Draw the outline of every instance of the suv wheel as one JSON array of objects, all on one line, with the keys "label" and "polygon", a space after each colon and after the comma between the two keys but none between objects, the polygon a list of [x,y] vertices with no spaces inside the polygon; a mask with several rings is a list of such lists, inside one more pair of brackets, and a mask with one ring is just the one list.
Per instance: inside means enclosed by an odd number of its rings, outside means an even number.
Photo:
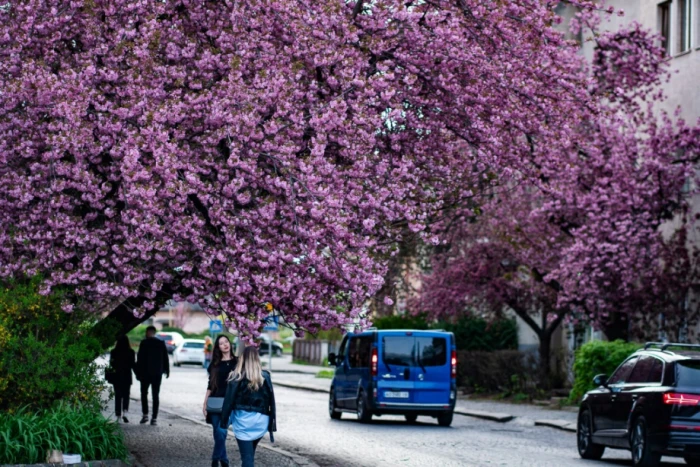
[{"label": "suv wheel", "polygon": [[329,396],[329,415],[331,419],[337,420],[341,418],[342,414],[342,412],[336,411],[336,401],[335,392],[333,388],[332,387]]},{"label": "suv wheel", "polygon": [[444,427],[448,427],[451,425],[453,418],[453,412],[449,412],[442,414],[438,415],[437,419],[439,425]]},{"label": "suv wheel", "polygon": [[652,452],[650,446],[647,441],[647,424],[644,416],[640,416],[634,420],[630,442],[632,450],[632,458],[634,466],[643,467],[650,467],[659,465],[661,457],[661,453]]},{"label": "suv wheel", "polygon": [[605,450],[605,446],[593,443],[592,438],[592,421],[591,412],[588,410],[583,410],[579,416],[577,427],[577,445],[580,457],[586,459],[600,460]]},{"label": "suv wheel", "polygon": [[368,407],[367,400],[364,391],[361,391],[358,397],[357,402],[357,412],[358,420],[362,423],[369,423],[372,418],[372,414]]}]

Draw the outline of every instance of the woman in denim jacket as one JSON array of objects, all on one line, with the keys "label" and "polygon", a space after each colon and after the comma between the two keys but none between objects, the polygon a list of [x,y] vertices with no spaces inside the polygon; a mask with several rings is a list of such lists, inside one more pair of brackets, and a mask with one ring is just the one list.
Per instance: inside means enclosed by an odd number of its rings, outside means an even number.
[{"label": "woman in denim jacket", "polygon": [[273,432],[276,431],[276,411],[274,393],[270,373],[262,370],[257,347],[247,347],[238,361],[235,369],[229,377],[221,418],[222,429],[225,422],[230,416],[241,456],[242,467],[254,467],[254,457],[257,445],[267,431],[269,432],[271,442],[274,442]]}]

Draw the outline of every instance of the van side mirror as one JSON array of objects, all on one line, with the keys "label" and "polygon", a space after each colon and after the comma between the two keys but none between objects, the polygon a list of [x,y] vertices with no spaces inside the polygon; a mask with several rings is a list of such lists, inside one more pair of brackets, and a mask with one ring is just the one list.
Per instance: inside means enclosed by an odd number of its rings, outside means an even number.
[{"label": "van side mirror", "polygon": [[328,362],[329,366],[332,365],[334,366],[337,365],[336,360],[336,354],[334,353],[329,353],[328,358]]},{"label": "van side mirror", "polygon": [[598,387],[602,386],[607,387],[607,382],[608,378],[607,375],[603,374],[598,374],[593,378],[593,382],[596,387]]}]

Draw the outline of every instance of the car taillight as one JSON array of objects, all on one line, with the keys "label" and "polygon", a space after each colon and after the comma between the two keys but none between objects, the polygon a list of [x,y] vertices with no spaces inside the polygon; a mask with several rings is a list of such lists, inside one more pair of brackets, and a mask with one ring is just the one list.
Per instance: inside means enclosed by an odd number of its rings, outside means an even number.
[{"label": "car taillight", "polygon": [[166,342],[168,343],[166,344],[173,345],[173,342],[175,341],[170,340]]},{"label": "car taillight", "polygon": [[457,374],[457,355],[455,350],[453,350],[451,354],[451,378],[456,378]]},{"label": "car taillight", "polygon": [[678,405],[695,406],[700,404],[700,395],[681,393],[666,393],[662,395],[664,404],[674,405]]},{"label": "car taillight", "polygon": [[377,376],[378,372],[378,355],[377,348],[373,348],[372,350],[371,359],[371,375],[373,376]]}]

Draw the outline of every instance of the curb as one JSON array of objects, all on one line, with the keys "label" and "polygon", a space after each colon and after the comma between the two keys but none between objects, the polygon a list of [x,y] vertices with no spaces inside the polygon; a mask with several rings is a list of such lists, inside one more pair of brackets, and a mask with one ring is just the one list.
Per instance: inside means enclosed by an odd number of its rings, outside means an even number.
[{"label": "curb", "polygon": [[[267,444],[260,443],[258,447],[266,449],[289,458],[299,466],[308,467],[319,467],[318,464],[307,458],[276,447],[265,445]],[[168,414],[191,422],[203,426],[210,426],[207,423],[187,416],[181,415],[166,409],[160,408],[160,411]]]},{"label": "curb", "polygon": [[577,430],[576,423],[571,422],[564,420],[535,420],[535,426],[542,426],[549,427],[561,430],[575,433]]},{"label": "curb", "polygon": [[331,389],[324,389],[313,386],[302,385],[300,384],[282,382],[278,381],[274,381],[273,384],[276,386],[286,387],[289,388],[309,391],[316,392],[325,393],[329,393]]},{"label": "curb", "polygon": [[515,418],[513,415],[503,413],[487,412],[472,410],[467,410],[455,408],[454,413],[462,415],[467,416],[503,423],[509,422]]}]

